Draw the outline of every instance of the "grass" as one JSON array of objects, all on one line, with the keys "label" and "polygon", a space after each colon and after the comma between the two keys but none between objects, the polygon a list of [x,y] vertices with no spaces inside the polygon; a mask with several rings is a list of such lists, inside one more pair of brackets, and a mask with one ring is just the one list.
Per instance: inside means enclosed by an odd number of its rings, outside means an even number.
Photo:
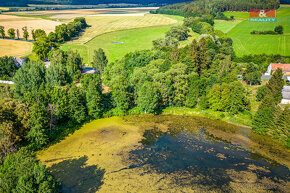
[{"label": "grass", "polygon": [[[95,17],[90,17],[88,20],[89,25],[92,25],[79,39],[68,43],[62,46],[63,50],[73,49],[79,51],[84,60],[84,64],[90,64],[95,49],[102,48],[106,53],[110,62],[123,58],[122,57],[126,54],[138,50],[150,49],[152,46],[152,41],[156,39],[164,37],[165,32],[169,30],[171,25],[179,24],[182,22],[181,17],[176,16],[154,15],[147,15],[143,16],[133,16]],[[113,42],[124,42],[121,44],[113,44]],[[191,37],[195,37],[194,33]],[[94,18],[94,21],[91,20]]]},{"label": "grass", "polygon": [[168,17],[161,15],[154,15],[148,14],[144,16],[89,16],[85,17],[87,22],[91,27],[87,28],[80,38],[74,41],[69,42],[69,44],[84,44],[88,42],[97,36],[105,33],[117,31],[131,29],[146,27],[155,26],[159,26],[163,25],[163,26],[172,24],[177,23],[177,21],[169,17]]},{"label": "grass", "polygon": [[[84,59],[84,63],[88,64],[92,61],[94,50],[100,48],[104,49],[109,61],[112,62],[116,60],[121,58],[128,53],[138,50],[150,49],[152,46],[152,40],[164,37],[165,32],[169,30],[170,27],[166,26],[167,27],[155,27],[143,28],[113,32],[101,35],[96,37],[87,43],[83,45],[76,45],[66,44],[62,46],[63,50],[73,49],[78,51],[83,58]],[[123,42],[123,44],[113,44],[113,42]]]},{"label": "grass", "polygon": [[249,19],[249,12],[233,12],[227,11],[223,13],[228,17],[233,16],[234,16],[234,19],[237,20],[245,20]]},{"label": "grass", "polygon": [[27,17],[36,18],[40,18],[50,20],[56,21],[56,19],[50,18],[52,15],[30,15],[20,14],[22,15],[18,14],[8,14],[11,15],[19,17]]},{"label": "grass", "polygon": [[18,57],[25,56],[31,53],[33,45],[31,42],[19,41],[16,40],[0,39],[0,57],[3,56],[13,56]]},{"label": "grass", "polygon": [[39,29],[43,29],[47,34],[50,32],[54,31],[56,26],[61,24],[61,22],[58,22],[45,19],[41,18],[34,17],[28,16],[30,17],[22,16],[6,15],[0,14],[0,25],[5,27],[6,35],[6,37],[8,33],[7,32],[9,28],[19,29],[20,37],[21,38],[23,37],[23,33],[22,28],[26,26],[28,30],[29,34],[29,39],[32,39],[31,31],[34,29],[34,30]]},{"label": "grass", "polygon": [[[277,22],[250,22],[247,20],[243,21],[236,25],[228,32],[228,36],[233,39],[233,45],[236,52],[237,56],[240,56],[250,54],[263,54],[261,53],[270,54],[279,54],[289,56],[290,54],[290,7],[281,7],[277,12]],[[273,30],[278,25],[282,25],[284,28],[284,35],[252,35],[249,33],[255,30],[262,31],[269,30]],[[225,27],[220,27],[224,24],[221,23],[217,25],[220,28],[224,28],[224,30],[229,29],[227,21],[224,21]],[[241,14],[243,15],[246,13],[242,12]],[[239,17],[242,18],[242,16]]]},{"label": "grass", "polygon": [[227,33],[231,30],[238,24],[243,20],[234,20],[230,21],[218,20],[213,21],[215,22],[214,27],[217,30],[219,30],[225,33]]},{"label": "grass", "polygon": [[251,113],[249,112],[244,113],[240,113],[237,115],[231,115],[230,113],[215,111],[209,109],[203,110],[201,110],[197,108],[177,107],[168,107],[162,111],[165,114],[185,115],[190,115],[206,117],[212,119],[217,119],[221,120],[234,124],[238,125],[251,126]]}]

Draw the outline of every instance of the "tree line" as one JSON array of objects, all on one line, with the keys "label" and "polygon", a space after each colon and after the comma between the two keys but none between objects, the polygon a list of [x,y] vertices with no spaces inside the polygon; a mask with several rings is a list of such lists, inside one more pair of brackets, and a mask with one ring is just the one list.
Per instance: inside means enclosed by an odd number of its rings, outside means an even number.
[{"label": "tree line", "polygon": [[[9,28],[7,32],[9,38],[14,39],[17,37],[17,39],[20,39],[20,33],[19,29],[11,28]],[[28,31],[26,26],[22,28],[23,37],[26,41],[28,39],[29,35]],[[3,37],[3,40],[6,36],[5,28],[4,26],[0,26],[0,35],[2,39]]]},{"label": "tree line", "polygon": [[280,6],[280,0],[242,0],[238,1],[234,0],[199,0],[195,1],[170,5],[162,7],[155,11],[152,11],[152,13],[168,14],[173,15],[178,15],[186,17],[190,17],[206,15],[210,14],[215,17],[217,16],[223,19],[224,17],[221,15],[217,14],[218,12],[231,11],[250,11],[250,9],[278,9]]},{"label": "tree line", "polygon": [[[89,5],[110,4],[129,4],[150,5],[156,5],[160,6],[165,5],[182,2],[184,2],[184,0],[53,0],[55,1],[47,0],[38,1],[32,0],[18,0],[10,1],[0,0],[0,5],[2,6],[17,7],[25,7],[29,5],[27,4],[34,4],[55,5]],[[41,7],[37,9],[40,10]]]},{"label": "tree line", "polygon": [[287,107],[282,108],[279,104],[282,98],[282,94],[281,90],[282,90],[284,84],[284,80],[282,79],[283,73],[279,67],[273,74],[273,75],[266,85],[259,88],[257,95],[257,100],[262,101],[253,119],[253,131],[256,133],[270,136],[290,148],[290,131],[289,127],[290,113],[290,108],[286,106]]},{"label": "tree line", "polygon": [[275,27],[273,31],[272,30],[264,31],[259,31],[255,30],[250,33],[256,35],[258,34],[263,35],[269,34],[272,35],[283,34],[283,26],[281,25],[279,25]]},{"label": "tree line", "polygon": [[[71,40],[74,37],[78,36],[80,32],[84,30],[88,26],[84,17],[78,17],[73,20],[74,21],[67,23],[69,24],[62,24],[55,27],[55,31],[51,32],[47,35],[45,31],[41,29],[32,30],[31,32],[31,36],[32,40],[34,40],[33,52],[35,52],[39,58],[43,60],[48,57],[48,54],[51,49],[58,47],[60,43]],[[9,28],[7,32],[10,38],[15,39],[15,38],[20,39],[20,33],[18,29],[15,30],[14,28]],[[23,38],[28,41],[29,35],[29,34],[26,26],[22,28],[23,34]],[[0,26],[0,34],[3,39],[6,37],[5,31],[5,27],[4,26]]]}]

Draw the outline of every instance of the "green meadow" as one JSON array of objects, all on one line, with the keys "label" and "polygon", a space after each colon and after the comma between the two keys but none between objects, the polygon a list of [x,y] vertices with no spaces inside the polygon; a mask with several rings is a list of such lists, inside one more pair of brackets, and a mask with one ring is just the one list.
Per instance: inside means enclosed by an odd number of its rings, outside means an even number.
[{"label": "green meadow", "polygon": [[242,20],[249,19],[249,12],[234,12],[226,11],[228,12],[224,12],[224,13],[227,17],[234,16],[234,19],[237,20]]},{"label": "green meadow", "polygon": [[225,20],[215,20],[215,24],[214,25],[215,29],[220,30],[225,33],[227,33],[231,30],[238,24],[243,20],[223,21]]},{"label": "green meadow", "polygon": [[[160,15],[154,15],[148,14],[143,17],[137,16],[128,16],[127,18],[123,16],[104,17],[100,21],[99,18],[89,18],[92,26],[93,26],[89,34],[85,32],[79,39],[81,40],[76,40],[63,45],[61,49],[66,50],[70,49],[77,50],[83,58],[85,64],[90,64],[93,58],[94,50],[101,48],[105,51],[109,61],[110,62],[120,59],[128,53],[139,50],[150,49],[152,48],[152,41],[160,38],[164,38],[165,32],[169,30],[171,25],[177,25],[182,23],[183,17],[178,16]],[[128,20],[132,23],[136,22],[136,26],[128,26]],[[107,22],[106,24],[102,24],[104,19],[110,20],[112,22]],[[88,41],[79,41],[84,39],[88,39]],[[191,36],[194,37],[194,34]]]},{"label": "green meadow", "polygon": [[[170,26],[164,26],[162,27],[150,27],[133,29],[129,30],[117,31],[104,34],[96,37],[87,43],[82,45],[75,45],[67,44],[62,46],[63,50],[68,50],[69,48],[77,50],[84,59],[84,63],[89,64],[92,60],[95,49],[101,48],[105,51],[109,61],[112,62],[118,59],[120,59],[128,53],[138,50],[150,49],[152,46],[152,41],[156,39],[164,37],[165,32],[169,30]],[[117,42],[121,44],[113,44]]]},{"label": "green meadow", "polygon": [[[234,15],[236,19],[246,19],[236,24],[235,21],[216,21],[215,28],[220,30],[228,34],[233,40],[233,45],[236,52],[237,56],[240,56],[250,54],[278,54],[288,56],[290,55],[290,7],[281,7],[277,12],[277,22],[248,22],[249,13],[243,12],[226,12],[226,16]],[[284,28],[284,35],[253,35],[249,34],[254,30],[261,31],[269,30],[273,30],[278,25],[282,25]]]}]

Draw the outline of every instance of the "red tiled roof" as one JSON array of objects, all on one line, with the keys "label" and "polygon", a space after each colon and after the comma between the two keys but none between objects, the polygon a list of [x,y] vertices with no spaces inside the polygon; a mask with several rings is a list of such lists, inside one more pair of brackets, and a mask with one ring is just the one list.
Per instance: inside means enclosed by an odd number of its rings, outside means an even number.
[{"label": "red tiled roof", "polygon": [[286,64],[276,63],[271,63],[271,67],[273,71],[275,71],[279,68],[280,68],[285,72],[290,72],[290,64]]}]

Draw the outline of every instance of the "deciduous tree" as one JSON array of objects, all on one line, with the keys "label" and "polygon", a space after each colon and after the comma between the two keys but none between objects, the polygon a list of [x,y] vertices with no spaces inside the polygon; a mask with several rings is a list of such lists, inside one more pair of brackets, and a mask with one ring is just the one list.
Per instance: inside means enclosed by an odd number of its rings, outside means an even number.
[{"label": "deciduous tree", "polygon": [[22,28],[23,32],[23,37],[26,41],[28,39],[29,35],[27,28],[27,26],[26,26]]},{"label": "deciduous tree", "polygon": [[5,38],[5,30],[4,26],[0,26],[0,34],[3,39]]},{"label": "deciduous tree", "polygon": [[15,37],[15,29],[14,28],[10,28],[9,30],[8,28],[8,34],[10,38],[14,39]]}]

